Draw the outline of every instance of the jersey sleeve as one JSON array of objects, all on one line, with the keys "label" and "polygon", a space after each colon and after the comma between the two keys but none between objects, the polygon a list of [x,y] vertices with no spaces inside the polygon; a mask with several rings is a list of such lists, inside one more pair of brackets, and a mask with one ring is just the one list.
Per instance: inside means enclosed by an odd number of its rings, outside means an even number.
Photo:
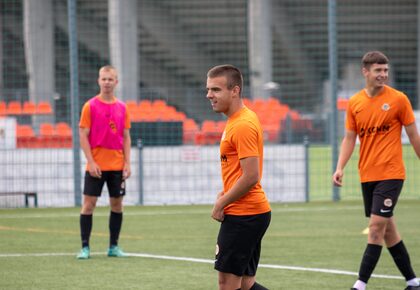
[{"label": "jersey sleeve", "polygon": [[346,122],[345,120],[346,129],[350,131],[354,131],[357,132],[357,127],[355,119],[353,114],[352,103],[350,99],[347,109],[346,114]]},{"label": "jersey sleeve", "polygon": [[414,122],[415,120],[414,112],[413,112],[411,104],[407,96],[403,94],[402,95],[402,99],[401,104],[402,102],[402,107],[400,111],[400,116],[399,114],[400,122],[405,126],[406,126]]},{"label": "jersey sleeve", "polygon": [[125,115],[124,127],[125,129],[129,129],[131,128],[131,124],[130,117],[127,107],[126,106]]},{"label": "jersey sleeve", "polygon": [[232,137],[234,142],[236,146],[236,149],[238,153],[238,158],[241,159],[248,157],[258,157],[260,154],[258,148],[258,131],[253,124],[246,122],[241,122],[236,126],[235,131]]},{"label": "jersey sleeve", "polygon": [[90,106],[89,102],[86,102],[83,107],[82,110],[79,125],[80,128],[90,128],[91,126],[90,110]]}]

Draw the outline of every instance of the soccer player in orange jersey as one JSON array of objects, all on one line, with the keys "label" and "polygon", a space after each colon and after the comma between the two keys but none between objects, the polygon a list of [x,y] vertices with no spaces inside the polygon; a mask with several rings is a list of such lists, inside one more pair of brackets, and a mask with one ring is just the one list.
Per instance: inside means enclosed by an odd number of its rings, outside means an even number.
[{"label": "soccer player in orange jersey", "polygon": [[215,267],[218,272],[219,290],[262,290],[267,289],[256,282],[255,278],[261,251],[261,241],[269,225],[271,217],[271,211],[270,206],[260,182],[262,176],[263,158],[263,133],[261,125],[256,114],[244,105],[241,97],[243,84],[242,74],[236,67],[229,65],[222,65],[211,68],[207,75],[207,97],[210,101],[214,112],[225,114],[228,119],[220,143],[220,155],[223,184],[223,191],[218,194],[212,213],[212,218],[222,223],[217,240]]},{"label": "soccer player in orange jersey", "polygon": [[382,53],[378,51],[373,51],[365,54],[362,60],[362,72],[366,83],[365,88],[360,91],[350,98],[346,118],[346,132],[341,145],[341,149],[335,172],[333,176],[333,181],[336,186],[342,186],[343,172],[344,168],[351,156],[358,136],[360,144],[359,170],[365,209],[365,215],[370,218],[369,223],[369,231],[367,245],[361,263],[359,271],[359,277],[351,290],[365,290],[368,281],[379,259],[384,242],[398,268],[406,280],[407,284],[406,290],[420,289],[419,282],[412,268],[409,255],[397,228],[393,215],[405,178],[405,170],[402,157],[401,132],[404,127],[416,154],[420,159],[420,141],[411,104],[405,94],[387,85],[388,75],[388,58]]}]

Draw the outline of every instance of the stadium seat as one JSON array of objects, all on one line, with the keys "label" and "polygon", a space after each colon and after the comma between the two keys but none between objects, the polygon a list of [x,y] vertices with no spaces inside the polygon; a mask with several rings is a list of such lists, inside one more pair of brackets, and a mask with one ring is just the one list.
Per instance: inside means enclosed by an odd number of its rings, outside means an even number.
[{"label": "stadium seat", "polygon": [[0,116],[6,115],[6,103],[4,101],[0,101]]},{"label": "stadium seat", "polygon": [[56,124],[55,128],[55,132],[57,136],[72,136],[72,130],[69,124],[65,122],[60,122]]},{"label": "stadium seat", "polygon": [[60,122],[55,125],[55,131],[57,142],[59,143],[59,147],[64,148],[71,148],[72,146],[72,130],[69,124],[65,122]]},{"label": "stadium seat", "polygon": [[348,104],[349,100],[344,98],[338,98],[337,101],[337,109],[340,111],[346,111],[347,109]]},{"label": "stadium seat", "polygon": [[22,106],[20,102],[18,101],[10,101],[7,105],[6,110],[6,114],[9,115],[21,115],[22,113]]},{"label": "stadium seat", "polygon": [[40,146],[43,148],[55,148],[59,147],[58,144],[56,136],[55,131],[54,125],[51,123],[41,123],[40,126],[39,131],[39,135],[38,140],[39,138]]},{"label": "stadium seat", "polygon": [[31,115],[36,114],[36,106],[34,102],[30,101],[25,101],[23,105],[22,113],[27,115]]},{"label": "stadium seat", "polygon": [[198,134],[199,130],[199,128],[196,122],[192,119],[185,119],[183,122],[183,143],[186,144],[192,144],[194,143],[196,139],[196,135]]},{"label": "stadium seat", "polygon": [[51,136],[55,135],[54,125],[50,123],[41,123],[40,128],[39,135],[42,136]]},{"label": "stadium seat", "polygon": [[21,125],[17,124],[16,129],[17,148],[37,148],[39,147],[39,143],[37,138],[32,127],[29,125]]},{"label": "stadium seat", "polygon": [[206,120],[202,122],[201,131],[203,135],[204,140],[202,141],[204,146],[205,145],[213,145],[219,142],[221,138],[223,130],[222,132],[219,127],[217,122],[212,120]]},{"label": "stadium seat", "polygon": [[37,114],[52,114],[53,112],[52,108],[49,102],[43,101],[42,101],[38,103],[36,111]]},{"label": "stadium seat", "polygon": [[126,103],[127,108],[130,113],[132,112],[130,111],[135,111],[133,112],[137,111],[138,106],[136,101],[132,100],[128,100],[124,103]]},{"label": "stadium seat", "polygon": [[152,109],[152,104],[150,100],[143,100],[139,102],[138,107],[140,111],[141,112],[145,112],[149,113]]}]

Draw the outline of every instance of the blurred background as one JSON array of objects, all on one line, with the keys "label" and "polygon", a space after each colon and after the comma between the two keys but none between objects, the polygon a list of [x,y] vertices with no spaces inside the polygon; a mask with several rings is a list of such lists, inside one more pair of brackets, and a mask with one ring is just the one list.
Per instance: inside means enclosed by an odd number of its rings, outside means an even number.
[{"label": "blurred background", "polygon": [[[360,59],[368,50],[381,50],[389,57],[391,70],[390,84],[407,94],[415,111],[419,108],[419,3],[415,0],[326,1],[321,0],[51,0],[0,0],[0,170],[0,207],[16,207],[35,204],[34,195],[39,206],[79,206],[84,169],[84,156],[80,152],[77,129],[82,104],[98,93],[97,77],[99,67],[109,64],[115,66],[120,74],[117,96],[127,104],[132,120],[133,155],[132,159],[133,175],[128,184],[127,204],[211,203],[221,187],[218,145],[225,123],[225,117],[213,112],[206,97],[206,73],[212,66],[228,63],[240,68],[244,76],[244,103],[258,114],[264,129],[266,149],[263,184],[272,202],[360,199],[356,151],[346,170],[345,185],[340,191],[332,188],[331,177],[339,143],[343,135],[344,116],[348,98],[364,86],[360,70]],[[419,198],[415,177],[419,170],[411,148],[407,144],[404,154],[408,175],[403,198]]]}]

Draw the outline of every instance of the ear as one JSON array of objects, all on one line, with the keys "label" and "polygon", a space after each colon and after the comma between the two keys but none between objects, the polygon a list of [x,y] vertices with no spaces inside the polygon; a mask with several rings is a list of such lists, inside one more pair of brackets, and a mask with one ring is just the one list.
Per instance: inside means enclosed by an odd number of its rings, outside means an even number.
[{"label": "ear", "polygon": [[240,87],[238,86],[234,86],[232,90],[232,92],[236,95],[240,96],[241,91],[240,93]]},{"label": "ear", "polygon": [[364,67],[363,66],[362,71],[363,76],[365,76],[366,77],[369,72],[370,71],[366,68]]}]

